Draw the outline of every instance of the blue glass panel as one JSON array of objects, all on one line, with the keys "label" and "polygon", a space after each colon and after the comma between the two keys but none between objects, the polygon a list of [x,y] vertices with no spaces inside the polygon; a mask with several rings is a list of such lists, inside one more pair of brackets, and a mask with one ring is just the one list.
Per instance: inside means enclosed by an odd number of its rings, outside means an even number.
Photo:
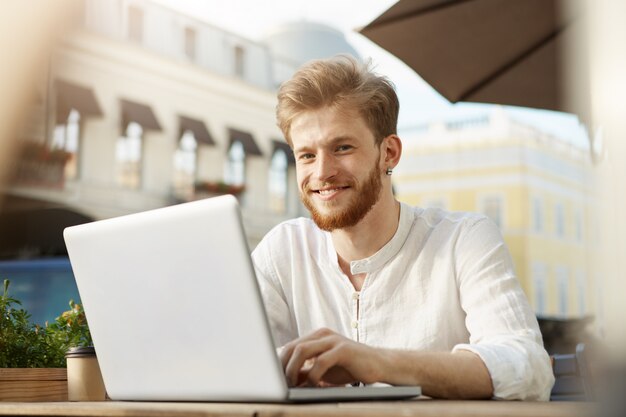
[{"label": "blue glass panel", "polygon": [[0,282],[6,279],[10,280],[9,294],[22,302],[22,307],[31,314],[31,321],[38,324],[43,324],[47,321],[51,322],[64,311],[69,309],[69,299],[80,303],[80,299],[68,257],[57,258],[0,261]]}]

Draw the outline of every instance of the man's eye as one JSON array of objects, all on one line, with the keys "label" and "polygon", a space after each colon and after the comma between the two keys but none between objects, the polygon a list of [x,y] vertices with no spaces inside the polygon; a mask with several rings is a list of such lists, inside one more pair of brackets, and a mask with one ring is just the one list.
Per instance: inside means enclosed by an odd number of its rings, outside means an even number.
[{"label": "man's eye", "polygon": [[338,152],[339,151],[346,151],[352,149],[352,146],[350,145],[340,145],[336,148]]},{"label": "man's eye", "polygon": [[307,153],[305,154],[301,154],[299,157],[299,159],[305,160],[314,158],[315,155],[311,153]]}]

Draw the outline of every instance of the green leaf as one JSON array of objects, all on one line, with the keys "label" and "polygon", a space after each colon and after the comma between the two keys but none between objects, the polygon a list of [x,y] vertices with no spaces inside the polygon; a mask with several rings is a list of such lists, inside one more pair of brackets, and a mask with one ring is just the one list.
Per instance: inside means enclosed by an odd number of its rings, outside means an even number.
[{"label": "green leaf", "polygon": [[71,299],[69,303],[70,309],[56,318],[55,322],[42,327],[30,322],[30,314],[25,310],[17,307],[21,306],[20,301],[8,296],[10,280],[4,280],[3,293],[0,299],[0,368],[5,367],[13,368],[18,367],[66,367],[64,355],[70,347],[81,346],[90,346],[92,342],[85,314],[81,304],[77,304]]}]

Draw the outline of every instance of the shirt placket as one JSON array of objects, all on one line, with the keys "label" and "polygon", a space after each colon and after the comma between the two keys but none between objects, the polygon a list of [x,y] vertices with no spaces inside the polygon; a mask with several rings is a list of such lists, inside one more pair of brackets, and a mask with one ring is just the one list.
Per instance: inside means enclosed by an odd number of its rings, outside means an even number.
[{"label": "shirt placket", "polygon": [[352,294],[352,298],[351,302],[352,304],[351,325],[352,337],[355,341],[359,342],[359,319],[360,297],[360,292],[355,290]]}]

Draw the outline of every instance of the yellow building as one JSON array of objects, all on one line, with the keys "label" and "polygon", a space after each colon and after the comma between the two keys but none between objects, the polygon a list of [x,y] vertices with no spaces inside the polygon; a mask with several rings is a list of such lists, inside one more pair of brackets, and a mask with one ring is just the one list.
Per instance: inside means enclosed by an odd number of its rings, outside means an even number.
[{"label": "yellow building", "polygon": [[404,146],[402,161],[394,173],[395,187],[399,199],[412,205],[438,207],[448,210],[480,212],[492,218],[499,227],[512,254],[517,274],[537,314],[566,317],[575,317],[585,315],[594,310],[594,276],[589,267],[594,237],[589,235],[593,227],[590,211],[593,202],[590,173],[591,163],[588,149],[542,132],[535,128],[511,119],[503,109],[497,107],[490,115],[460,122],[431,124],[401,132]]}]

